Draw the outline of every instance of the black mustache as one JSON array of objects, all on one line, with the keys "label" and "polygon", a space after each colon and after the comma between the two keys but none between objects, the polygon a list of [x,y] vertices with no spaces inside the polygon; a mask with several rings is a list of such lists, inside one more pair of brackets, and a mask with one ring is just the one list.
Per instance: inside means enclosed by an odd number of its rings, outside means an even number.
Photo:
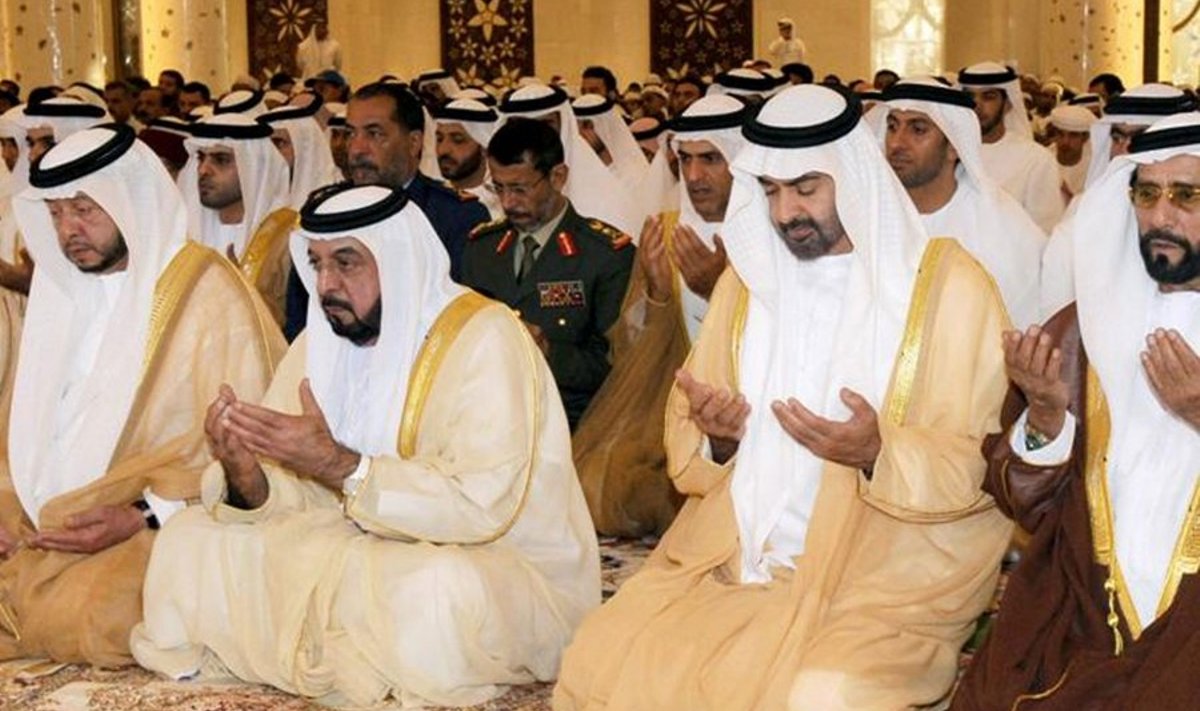
[{"label": "black mustache", "polygon": [[817,230],[817,224],[810,218],[795,218],[785,223],[780,226],[781,231],[785,232],[789,232],[803,228],[806,228],[815,231]]},{"label": "black mustache", "polygon": [[1182,236],[1163,228],[1154,228],[1141,235],[1140,241],[1144,244],[1153,241],[1161,241],[1173,244],[1187,251],[1192,249],[1191,243],[1187,239]]},{"label": "black mustache", "polygon": [[322,307],[326,309],[331,308],[340,308],[353,313],[353,309],[352,305],[345,301],[332,297],[323,297],[320,301]]}]

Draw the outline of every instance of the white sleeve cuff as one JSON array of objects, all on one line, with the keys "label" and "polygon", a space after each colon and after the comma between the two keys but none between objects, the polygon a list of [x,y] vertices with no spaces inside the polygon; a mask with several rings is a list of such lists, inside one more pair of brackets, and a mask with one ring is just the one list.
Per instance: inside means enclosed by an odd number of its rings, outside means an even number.
[{"label": "white sleeve cuff", "polygon": [[1027,408],[1012,427],[1010,437],[1010,448],[1025,463],[1036,466],[1059,466],[1068,461],[1072,455],[1076,426],[1076,420],[1070,412],[1066,413],[1062,429],[1056,438],[1043,447],[1032,451],[1026,448],[1025,433],[1028,412]]},{"label": "white sleeve cuff", "polygon": [[360,455],[360,462],[356,468],[343,482],[342,489],[345,496],[348,497],[352,496],[365,478],[370,468],[371,462],[371,458],[364,455]]},{"label": "white sleeve cuff", "polygon": [[143,497],[154,516],[158,519],[160,526],[165,525],[170,518],[187,506],[186,501],[165,499],[153,494],[148,486],[143,492]]}]

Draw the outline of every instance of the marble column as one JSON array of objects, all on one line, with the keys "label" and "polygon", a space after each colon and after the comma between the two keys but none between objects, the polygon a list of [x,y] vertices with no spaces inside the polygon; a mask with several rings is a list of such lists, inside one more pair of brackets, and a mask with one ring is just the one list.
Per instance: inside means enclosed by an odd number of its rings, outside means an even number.
[{"label": "marble column", "polygon": [[1043,5],[1042,23],[1041,66],[1043,76],[1060,75],[1069,85],[1086,92],[1088,79],[1100,73],[1109,72],[1119,75],[1129,87],[1142,82],[1145,17],[1142,0],[1048,0]]},{"label": "marble column", "polygon": [[201,81],[209,85],[215,95],[227,90],[237,76],[248,72],[247,51],[246,3],[242,0],[140,0],[141,64],[144,75],[154,83],[160,71],[170,68],[182,72],[187,79]]},{"label": "marble column", "polygon": [[79,80],[102,86],[111,70],[110,63],[112,40],[112,0],[0,0],[0,24],[3,28],[0,50],[0,76],[11,77],[20,82],[24,93],[37,86],[55,84],[64,86]]}]

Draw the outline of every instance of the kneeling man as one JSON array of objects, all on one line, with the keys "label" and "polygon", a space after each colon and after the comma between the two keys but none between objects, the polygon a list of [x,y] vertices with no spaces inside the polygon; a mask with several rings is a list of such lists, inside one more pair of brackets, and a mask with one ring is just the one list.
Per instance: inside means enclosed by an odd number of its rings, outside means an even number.
[{"label": "kneeling man", "polygon": [[447,253],[421,210],[400,191],[378,186],[339,186],[315,193],[301,214],[302,231],[292,236],[292,256],[310,294],[308,331],[292,345],[262,405],[229,387],[212,404],[206,425],[210,443],[220,460],[203,475],[203,508],[182,513],[164,530],[149,567],[144,624],[134,631],[134,653],[141,665],[179,678],[221,665],[242,678],[336,704],[370,705],[391,697],[405,706],[478,704],[504,691],[502,686],[555,678],[563,648],[584,614],[600,602],[597,542],[573,466],[566,418],[551,373],[529,334],[510,310],[451,282]]},{"label": "kneeling man", "polygon": [[130,663],[130,629],[141,618],[142,578],[158,525],[199,493],[200,474],[211,461],[203,430],[205,410],[222,383],[232,383],[250,396],[264,392],[284,345],[258,297],[224,257],[187,239],[185,209],[176,187],[156,155],[125,126],[109,125],[78,132],[50,149],[30,171],[30,188],[13,201],[18,221],[36,263],[15,380],[7,456],[0,463],[0,552],[7,557],[0,565],[0,659],[35,657],[112,666]]},{"label": "kneeling man", "polygon": [[717,284],[695,346],[666,405],[667,472],[687,502],[645,565],[605,606],[584,622],[567,653],[554,701],[560,711],[579,709],[899,709],[938,703],[955,679],[958,653],[992,594],[1011,526],[979,488],[986,468],[979,446],[996,427],[1006,385],[999,336],[1007,323],[1003,305],[985,271],[954,240],[928,240],[916,212],[863,123],[856,98],[822,86],[798,85],[776,94],[742,129],[747,142],[732,163],[733,184],[722,233],[731,267]]}]

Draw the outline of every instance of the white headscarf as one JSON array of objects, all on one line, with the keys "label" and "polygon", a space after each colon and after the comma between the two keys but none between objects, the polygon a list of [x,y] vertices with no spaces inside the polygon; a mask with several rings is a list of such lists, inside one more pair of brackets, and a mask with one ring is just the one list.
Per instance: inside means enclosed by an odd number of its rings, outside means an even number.
[{"label": "white headscarf", "polygon": [[958,75],[958,84],[965,89],[1001,89],[1006,93],[1010,106],[1003,119],[1006,131],[1026,139],[1032,140],[1032,128],[1026,112],[1019,76],[1010,68],[995,62],[984,62],[962,69]]},{"label": "white headscarf", "polygon": [[252,119],[256,118],[267,111],[267,106],[265,102],[265,95],[260,91],[253,91],[242,89],[231,92],[221,98],[213,110],[213,114],[217,115],[228,114],[237,114],[244,115]]},{"label": "white headscarf", "polygon": [[0,159],[0,258],[10,262],[16,256],[19,239],[19,231],[12,205],[14,197],[28,186],[29,161],[25,130],[23,126],[23,105],[14,107],[0,116],[0,137],[14,140],[18,153],[18,157],[11,172]]},{"label": "white headscarf", "polygon": [[560,90],[540,84],[520,88],[508,95],[500,105],[501,125],[512,117],[540,118],[556,112],[560,123],[560,135],[569,172],[564,192],[576,211],[583,216],[602,220],[631,235],[639,235],[643,213],[638,208],[631,191],[635,186],[623,185],[608,169],[580,134],[566,94]]},{"label": "white headscarf", "polygon": [[591,120],[596,134],[607,148],[614,161],[608,168],[626,185],[637,184],[644,176],[649,166],[648,162],[629,129],[620,115],[615,103],[601,95],[588,94],[575,99],[571,104],[576,120]]},{"label": "white headscarf", "polygon": [[[900,81],[884,93],[884,99],[867,117],[867,121],[878,137],[881,145],[886,145],[887,118],[892,110],[920,112],[928,116],[955,149],[961,163],[955,172],[959,191],[942,210],[955,206],[964,222],[954,234],[930,234],[934,237],[951,237],[957,239],[988,271],[996,281],[1014,323],[1023,328],[1037,321],[1040,262],[1046,236],[1017,201],[997,184],[986,171],[982,162],[980,126],[973,109],[951,103],[952,95],[941,92],[958,92],[930,78],[915,78]],[[937,222],[938,213],[922,217],[923,223]]]},{"label": "white headscarf", "polygon": [[20,115],[22,120],[21,125],[27,134],[30,130],[45,127],[51,128],[56,142],[61,142],[71,135],[100,124],[110,122],[111,118],[105,109],[93,105],[68,96],[61,96],[36,104],[25,104]]},{"label": "white headscarf", "polygon": [[[709,141],[715,146],[730,166],[746,144],[741,132],[741,125],[747,113],[747,105],[731,96],[715,95],[703,97],[689,106],[675,122],[670,143],[677,155],[681,141]],[[708,222],[696,211],[685,185],[681,185],[679,192],[679,222],[693,229],[709,250],[715,250],[715,236],[722,231],[724,221]],[[686,328],[693,343],[698,336],[700,325],[708,311],[708,301],[691,290],[679,276]]]},{"label": "white headscarf", "polygon": [[[31,287],[12,402],[21,416],[11,421],[9,436],[10,466],[14,486],[30,519],[36,523],[42,506],[56,496],[83,486],[105,474],[131,409],[141,379],[155,286],[164,270],[185,242],[187,218],[179,193],[158,157],[146,145],[133,139],[131,128],[120,127],[123,137],[111,128],[95,128],[72,135],[47,152],[33,178],[68,163],[95,161],[97,155],[120,143],[128,148],[113,161],[83,176],[52,187],[26,189],[15,201],[15,210],[29,250],[37,264]],[[93,367],[71,394],[63,393],[76,365],[76,351],[90,326],[94,325],[106,292],[99,276],[83,273],[63,256],[45,200],[75,197],[82,192],[96,202],[113,218],[128,248],[128,267],[98,345]],[[67,403],[74,403],[72,425],[59,432]]]},{"label": "white headscarf", "polygon": [[201,205],[198,186],[198,151],[219,146],[231,149],[235,157],[245,210],[240,232],[233,243],[235,252],[240,258],[255,231],[269,214],[288,205],[290,191],[287,163],[270,141],[270,129],[244,114],[226,113],[204,118],[192,124],[193,136],[184,141],[190,158],[178,175],[178,182],[188,211],[190,236],[194,239],[224,254],[228,245],[222,239],[218,211]]},{"label": "white headscarf", "polygon": [[[348,187],[303,212],[301,229],[291,236],[292,259],[306,288],[315,297],[309,300],[306,371],[316,398],[326,416],[336,440],[367,456],[394,455],[412,366],[433,323],[449,303],[466,290],[449,279],[449,257],[423,212],[400,193],[380,186]],[[367,247],[377,262],[382,306],[380,333],[375,345],[363,347],[335,334],[324,315],[316,288],[316,275],[307,258],[309,240],[330,240],[347,237],[357,239]],[[341,226],[316,224],[320,220],[375,210],[382,216],[360,220]],[[403,206],[397,213],[392,210],[403,201]]]},{"label": "white headscarf", "polygon": [[[1157,328],[1176,328],[1193,349],[1200,348],[1200,296],[1194,292],[1163,294],[1147,272],[1139,251],[1137,218],[1128,196],[1129,177],[1136,167],[1184,155],[1200,156],[1200,114],[1188,113],[1164,117],[1134,141],[1131,154],[1117,157],[1097,184],[1084,193],[1072,235],[1079,326],[1084,347],[1103,388],[1111,415],[1111,437],[1107,461],[1107,476],[1114,517],[1116,555],[1143,626],[1153,621],[1200,466],[1200,439],[1190,425],[1165,410],[1154,395],[1140,360],[1147,335]],[[1165,138],[1181,138],[1171,147],[1154,146]]]},{"label": "white headscarf", "polygon": [[[879,410],[884,400],[907,317],[913,284],[927,241],[920,219],[869,130],[860,122],[857,101],[848,102],[842,93],[821,85],[796,85],[767,101],[760,114],[744,130],[749,142],[733,163],[734,185],[723,234],[730,262],[750,291],[750,304],[739,367],[739,388],[753,406],[734,469],[731,491],[741,539],[741,581],[762,582],[771,579],[770,565],[792,566],[792,557],[802,554],[808,524],[826,463],[785,433],[769,406],[773,400],[795,397],[821,416],[842,420],[850,416],[838,393],[843,386],[855,390]],[[811,172],[827,173],[836,183],[836,210],[854,247],[852,254],[801,261],[788,252],[771,221],[767,199],[756,178],[792,179]],[[841,315],[823,328],[834,337],[816,344],[808,323],[830,314],[807,303],[814,296],[840,288],[844,289],[834,308]],[[822,137],[805,140],[806,147],[770,148],[762,134],[801,127],[821,127]],[[837,279],[831,289],[815,290],[808,286],[832,275]],[[785,142],[794,146],[802,140],[789,137]]]},{"label": "white headscarf", "polygon": [[1087,186],[1093,185],[1103,174],[1109,163],[1112,144],[1111,129],[1115,124],[1125,124],[1137,126],[1148,126],[1164,116],[1196,110],[1196,102],[1178,88],[1161,83],[1147,83],[1131,89],[1111,99],[1107,105],[1101,118],[1090,126],[1091,161],[1088,169]]},{"label": "white headscarf", "polygon": [[302,207],[311,192],[319,188],[343,180],[342,176],[333,159],[328,139],[314,117],[321,104],[318,100],[306,107],[281,106],[266,112],[259,117],[258,121],[274,129],[282,129],[288,132],[293,146],[294,156],[294,165],[291,171],[289,205],[295,209]]},{"label": "white headscarf", "polygon": [[653,121],[660,124],[653,139],[656,146],[655,153],[642,180],[637,185],[635,193],[639,213],[645,215],[656,215],[660,213],[677,211],[680,206],[680,182],[670,168],[669,155],[670,147],[669,143],[670,137],[669,122],[660,122],[656,119],[643,119],[637,121]]},{"label": "white headscarf", "polygon": [[12,197],[28,186],[28,175],[29,169],[28,150],[26,140],[27,131],[25,127],[24,105],[19,105],[0,115],[0,137],[9,138],[15,141],[18,152],[18,158],[10,173],[11,179],[8,192],[4,193],[4,197]]},{"label": "white headscarf", "polygon": [[[1194,113],[1197,107],[1196,102],[1177,88],[1161,84],[1152,83],[1136,87],[1110,100],[1102,117],[1091,125],[1089,142],[1091,151],[1086,187],[1091,187],[1102,178],[1111,162],[1110,156],[1112,144],[1111,129],[1116,123],[1146,127],[1168,115]],[[1041,316],[1048,319],[1075,299],[1073,253],[1071,233],[1075,228],[1075,220],[1082,202],[1078,195],[1072,202],[1066,215],[1054,229],[1043,256],[1041,299]]]},{"label": "white headscarf", "polygon": [[495,110],[476,100],[462,97],[451,102],[435,115],[435,124],[458,124],[477,143],[486,150],[488,144],[498,125],[499,115]]},{"label": "white headscarf", "polygon": [[419,91],[427,84],[435,85],[439,87],[446,98],[451,98],[460,92],[460,88],[457,82],[449,71],[439,68],[420,73],[414,83],[416,90]]},{"label": "white headscarf", "polygon": [[744,97],[756,97],[762,99],[774,94],[779,87],[776,79],[757,70],[749,68],[737,68],[716,76],[707,91],[707,95],[719,95],[723,94]]}]

